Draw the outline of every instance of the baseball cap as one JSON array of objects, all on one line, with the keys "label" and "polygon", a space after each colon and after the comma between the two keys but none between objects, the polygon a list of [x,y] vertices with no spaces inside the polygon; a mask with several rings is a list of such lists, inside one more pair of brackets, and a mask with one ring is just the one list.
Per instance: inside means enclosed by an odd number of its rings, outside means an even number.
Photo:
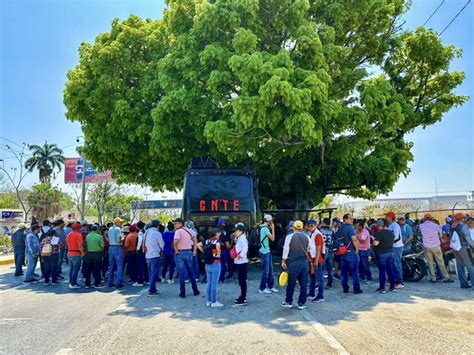
[{"label": "baseball cap", "polygon": [[225,220],[222,218],[218,218],[217,223],[218,225],[225,224]]},{"label": "baseball cap", "polygon": [[246,225],[242,222],[238,222],[235,226],[236,229],[239,225],[240,226],[244,227]]},{"label": "baseball cap", "polygon": [[293,228],[298,230],[302,230],[304,227],[304,225],[302,221],[298,220],[294,222]]},{"label": "baseball cap", "polygon": [[434,218],[433,217],[430,213],[426,213],[428,214],[425,214],[423,218],[426,219],[430,220]]},{"label": "baseball cap", "polygon": [[194,229],[195,227],[194,222],[192,221],[186,221],[185,223],[185,227],[189,229]]},{"label": "baseball cap", "polygon": [[316,225],[317,223],[317,221],[313,219],[310,219],[307,223],[307,225]]},{"label": "baseball cap", "polygon": [[134,224],[133,224],[129,226],[129,231],[131,232],[135,232],[137,228],[138,227]]},{"label": "baseball cap", "polygon": [[448,217],[445,218],[446,223],[451,223],[452,222],[452,218],[448,216]]},{"label": "baseball cap", "polygon": [[454,219],[458,221],[461,220],[462,220],[466,217],[465,216],[463,213],[459,212],[454,215]]},{"label": "baseball cap", "polygon": [[75,228],[76,230],[81,228],[81,224],[79,223],[74,223],[72,226],[73,231]]},{"label": "baseball cap", "polygon": [[291,220],[288,224],[288,225],[291,229],[294,225],[295,221]]},{"label": "baseball cap", "polygon": [[235,228],[235,230],[239,230],[240,231],[245,232],[245,228],[244,225],[240,224],[237,224]]},{"label": "baseball cap", "polygon": [[340,223],[340,219],[338,218],[333,218],[332,222],[335,223]]},{"label": "baseball cap", "polygon": [[123,219],[119,217],[115,217],[113,222],[115,223],[119,223],[123,222]]},{"label": "baseball cap", "polygon": [[384,215],[393,219],[396,219],[396,215],[395,212],[391,211],[384,213]]},{"label": "baseball cap", "polygon": [[267,222],[269,222],[273,220],[273,217],[269,214],[265,214],[264,216],[264,220]]},{"label": "baseball cap", "polygon": [[150,224],[152,228],[153,227],[158,227],[160,223],[158,220],[152,220]]}]

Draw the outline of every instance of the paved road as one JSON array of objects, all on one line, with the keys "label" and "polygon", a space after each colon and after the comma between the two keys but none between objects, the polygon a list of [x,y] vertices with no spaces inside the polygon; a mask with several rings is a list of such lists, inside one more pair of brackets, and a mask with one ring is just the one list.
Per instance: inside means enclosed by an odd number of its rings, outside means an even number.
[{"label": "paved road", "polygon": [[[363,295],[343,294],[339,287],[326,292],[326,303],[310,304],[305,311],[280,309],[283,294],[263,295],[257,293],[259,271],[256,266],[251,267],[249,286],[249,306],[231,309],[230,304],[238,294],[238,285],[234,282],[219,286],[219,300],[227,305],[221,309],[206,308],[204,296],[190,296],[184,300],[177,298],[178,285],[159,285],[160,297],[147,298],[145,289],[130,287],[122,291],[104,289],[99,291],[87,290],[69,290],[66,283],[47,287],[41,284],[22,286],[20,280],[12,276],[10,267],[2,266],[0,270],[0,353],[38,353],[43,354],[66,353],[130,353],[135,352],[164,353],[315,353],[347,353],[362,354],[401,353],[474,353],[474,291],[460,289],[458,284],[429,284],[426,279],[399,292],[382,295],[374,292],[375,286],[366,286]],[[205,286],[200,285],[203,295]]]}]

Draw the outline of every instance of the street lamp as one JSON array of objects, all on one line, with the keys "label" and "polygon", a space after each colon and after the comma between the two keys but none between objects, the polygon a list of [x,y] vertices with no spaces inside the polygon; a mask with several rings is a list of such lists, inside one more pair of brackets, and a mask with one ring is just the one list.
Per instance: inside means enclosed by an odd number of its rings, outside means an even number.
[{"label": "street lamp", "polygon": [[86,145],[86,140],[84,136],[80,136],[76,137],[76,142],[79,143],[81,137],[84,141],[84,143],[83,148],[81,153],[82,165],[82,180],[81,201],[81,212],[80,210],[81,216],[81,220],[85,220],[85,199],[86,191],[85,187],[86,179],[86,161],[84,149]]}]

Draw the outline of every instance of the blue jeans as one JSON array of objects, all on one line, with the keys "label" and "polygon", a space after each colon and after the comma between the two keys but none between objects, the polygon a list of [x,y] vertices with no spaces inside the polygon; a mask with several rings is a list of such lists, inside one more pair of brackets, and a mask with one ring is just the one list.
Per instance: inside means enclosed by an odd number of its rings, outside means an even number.
[{"label": "blue jeans", "polygon": [[62,264],[67,255],[67,249],[61,249],[59,254],[58,263],[58,273],[61,274],[62,274]]},{"label": "blue jeans", "polygon": [[323,263],[320,263],[315,269],[315,273],[310,275],[310,276],[309,296],[314,298],[315,294],[316,284],[318,285],[318,292],[317,296],[318,298],[322,298],[323,297],[324,289],[324,284],[323,267]]},{"label": "blue jeans", "polygon": [[15,270],[15,275],[18,276],[22,274],[23,273],[23,269],[22,269],[25,259],[25,247],[15,247],[14,250]]},{"label": "blue jeans", "polygon": [[333,278],[334,270],[333,271],[334,263],[334,253],[332,252],[327,252],[325,256],[325,262],[324,262],[327,272],[328,278],[327,282],[327,286],[332,286],[333,282]]},{"label": "blue jeans", "polygon": [[145,270],[146,262],[145,253],[141,252],[138,252],[137,255],[137,282],[141,284],[143,284],[145,280]]},{"label": "blue jeans", "polygon": [[359,253],[361,274],[366,280],[371,281],[372,281],[372,276],[369,264],[370,249],[368,250],[360,250]]},{"label": "blue jeans", "polygon": [[389,275],[390,285],[390,289],[394,289],[395,285],[395,278],[393,270],[393,252],[385,252],[387,253],[377,254],[376,256],[376,260],[379,273],[379,288],[383,290],[385,289],[386,275],[387,274]]},{"label": "blue jeans", "polygon": [[305,257],[304,259],[298,259],[289,261],[288,272],[288,282],[286,290],[286,295],[285,302],[289,304],[293,304],[293,297],[296,284],[296,281],[298,281],[300,286],[300,292],[298,300],[298,305],[305,305],[307,298],[307,285],[309,269],[309,265],[308,261]]},{"label": "blue jeans", "polygon": [[199,279],[200,277],[200,272],[199,257],[197,253],[196,256],[193,256],[193,263],[194,275],[196,279]]},{"label": "blue jeans", "polygon": [[109,263],[108,274],[109,272],[108,279],[108,286],[111,287],[114,282],[114,270],[116,269],[117,274],[116,283],[117,286],[122,285],[123,279],[123,263],[124,255],[123,251],[122,246],[109,246]]},{"label": "blue jeans", "polygon": [[224,282],[226,275],[226,271],[228,272],[228,276],[231,277],[233,276],[233,260],[231,259],[229,250],[225,249],[222,249],[221,254],[221,271],[219,280],[220,282]]},{"label": "blue jeans", "polygon": [[404,247],[393,247],[393,258],[394,256],[393,262],[395,281],[397,283],[403,283],[403,272],[402,261],[401,263]]},{"label": "blue jeans", "polygon": [[264,290],[266,288],[270,288],[270,289],[274,287],[274,282],[273,267],[272,256],[270,252],[266,254],[259,253],[261,259],[262,265],[262,270],[263,268],[262,275],[260,285],[260,290]]},{"label": "blue jeans", "polygon": [[189,276],[192,286],[192,288],[195,293],[199,291],[198,290],[193,269],[193,258],[192,251],[186,251],[181,251],[179,254],[175,255],[175,261],[179,271],[180,291],[180,295],[185,296],[185,281],[186,275],[190,275]]},{"label": "blue jeans", "polygon": [[81,261],[82,257],[80,256],[76,256],[68,255],[69,265],[70,268],[69,273],[69,284],[72,285],[78,285],[77,281],[78,275],[81,265]]},{"label": "blue jeans", "polygon": [[150,278],[149,289],[148,294],[153,294],[157,292],[156,285],[157,279],[158,279],[160,264],[160,257],[157,257],[153,258],[148,258],[146,259],[149,271]]},{"label": "blue jeans", "polygon": [[469,286],[468,280],[465,273],[464,268],[466,268],[469,275],[472,287],[474,288],[474,267],[469,256],[468,252],[467,247],[463,246],[460,251],[454,251],[456,263],[458,277],[460,282],[460,286],[465,288]]},{"label": "blue jeans", "polygon": [[173,280],[174,272],[176,265],[174,258],[174,254],[164,254],[163,261],[162,278],[164,279],[166,278],[166,274],[169,269],[169,280]]},{"label": "blue jeans", "polygon": [[208,265],[207,263],[205,266],[207,281],[206,289],[207,301],[213,303],[217,302],[217,286],[219,277],[221,273],[221,263],[215,263]]},{"label": "blue jeans", "polygon": [[353,290],[356,294],[361,291],[358,270],[359,260],[359,256],[354,252],[347,252],[346,254],[341,256],[341,282],[344,292],[347,293],[349,289],[348,280],[348,275],[350,272],[352,278],[353,286]]},{"label": "blue jeans", "polygon": [[28,264],[27,266],[25,278],[25,281],[30,281],[34,279],[34,272],[36,268],[38,260],[38,256],[34,257],[33,257],[31,253],[28,252],[27,255]]}]

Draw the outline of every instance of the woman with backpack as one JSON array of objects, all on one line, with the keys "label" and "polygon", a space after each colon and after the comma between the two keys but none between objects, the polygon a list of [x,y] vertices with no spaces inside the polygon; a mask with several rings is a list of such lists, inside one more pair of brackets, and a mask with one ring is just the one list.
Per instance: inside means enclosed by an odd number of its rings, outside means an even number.
[{"label": "woman with backpack", "polygon": [[55,232],[53,229],[49,229],[40,243],[40,252],[42,260],[44,264],[44,279],[45,285],[50,285],[50,277],[53,284],[58,284],[58,265],[59,261],[60,253],[62,246],[61,242],[58,237],[55,237]]},{"label": "woman with backpack", "polygon": [[248,263],[248,259],[247,255],[248,251],[248,243],[245,231],[244,225],[240,223],[236,225],[235,231],[233,235],[236,243],[234,249],[235,253],[233,256],[233,252],[231,249],[231,257],[234,257],[234,263],[237,270],[238,275],[238,279],[241,292],[239,297],[234,301],[234,307],[243,306],[247,306],[247,301],[246,297],[247,293],[247,283]]},{"label": "woman with backpack", "polygon": [[222,303],[217,302],[217,287],[218,281],[221,271],[221,244],[220,237],[222,232],[219,228],[215,227],[210,229],[209,234],[209,238],[203,242],[198,243],[198,248],[202,253],[202,258],[205,264],[205,267],[207,279],[207,285],[206,289],[207,299],[206,306],[213,308],[223,307]]}]

